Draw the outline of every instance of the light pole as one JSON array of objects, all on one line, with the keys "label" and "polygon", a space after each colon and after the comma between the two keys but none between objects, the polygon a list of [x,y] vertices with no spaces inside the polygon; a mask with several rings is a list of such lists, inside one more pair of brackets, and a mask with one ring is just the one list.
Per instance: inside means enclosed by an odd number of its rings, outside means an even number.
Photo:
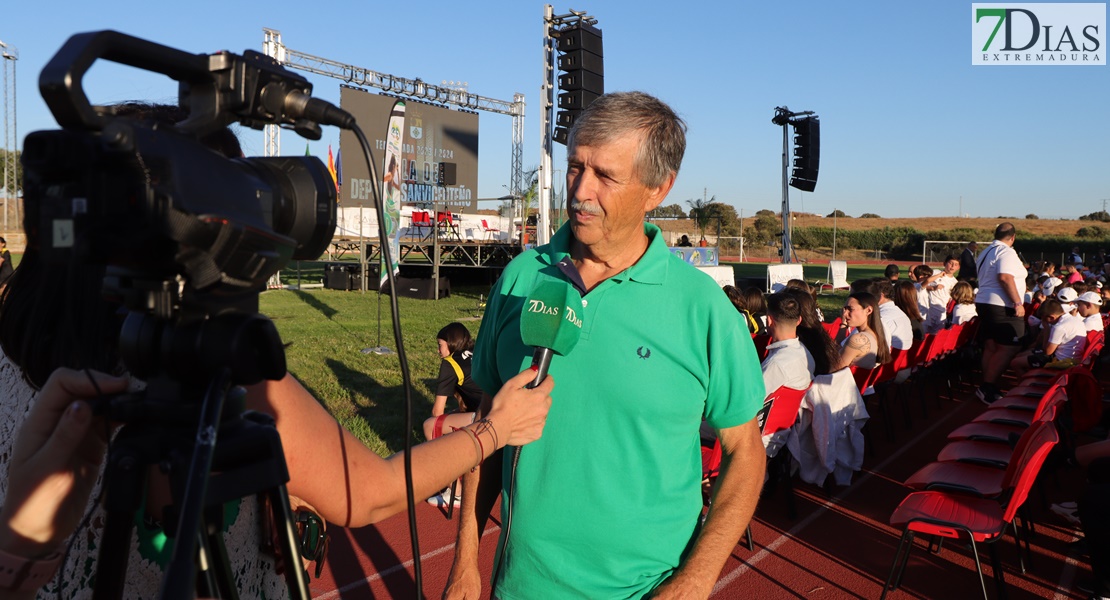
[{"label": "light pole", "polygon": [[18,187],[17,164],[15,154],[18,142],[16,127],[16,62],[18,58],[18,51],[15,47],[0,41],[0,56],[3,60],[4,84],[3,110],[4,126],[4,134],[3,143],[5,151],[5,158],[3,166],[3,183],[5,194],[3,225],[6,233],[9,229],[9,207],[15,198],[16,212],[16,219],[18,223]]}]

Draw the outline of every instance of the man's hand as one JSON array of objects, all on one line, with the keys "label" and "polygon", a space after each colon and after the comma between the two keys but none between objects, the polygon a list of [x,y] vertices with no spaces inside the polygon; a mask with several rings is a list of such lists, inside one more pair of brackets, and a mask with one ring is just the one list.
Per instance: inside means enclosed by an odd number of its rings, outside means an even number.
[{"label": "man's hand", "polygon": [[[84,372],[60,368],[51,375],[19,432],[8,468],[9,489],[0,516],[0,550],[27,558],[40,558],[57,550],[63,541],[71,535],[82,517],[102,462],[106,446],[102,420],[94,419],[90,405],[74,399],[96,397],[98,391]],[[92,373],[104,395],[120,393],[127,389],[127,379]]]},{"label": "man's hand", "polygon": [[443,595],[444,600],[481,600],[482,588],[481,576],[476,566],[468,567],[462,566],[456,561],[452,566],[449,576],[448,583]]},{"label": "man's hand", "polygon": [[1015,316],[1020,317],[1025,317],[1025,309],[1023,303],[1016,303],[1014,308],[1015,310]]}]

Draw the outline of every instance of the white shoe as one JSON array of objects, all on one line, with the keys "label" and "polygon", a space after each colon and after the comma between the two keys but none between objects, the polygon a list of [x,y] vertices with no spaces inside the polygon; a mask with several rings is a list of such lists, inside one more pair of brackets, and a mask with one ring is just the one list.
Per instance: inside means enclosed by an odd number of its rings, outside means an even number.
[{"label": "white shoe", "polygon": [[[428,503],[441,509],[446,509],[450,503],[451,497],[450,487],[438,494],[432,496],[427,499],[427,503]],[[461,496],[456,496],[454,504],[457,507],[461,505]]]}]

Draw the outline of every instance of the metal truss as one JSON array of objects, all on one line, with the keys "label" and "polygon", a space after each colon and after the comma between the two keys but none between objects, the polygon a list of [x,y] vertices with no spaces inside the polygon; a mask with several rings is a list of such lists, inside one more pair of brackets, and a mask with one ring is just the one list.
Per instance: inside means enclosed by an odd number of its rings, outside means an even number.
[{"label": "metal truss", "polygon": [[[471,93],[464,89],[427,83],[418,78],[409,79],[289,49],[282,43],[280,31],[264,27],[263,52],[286,67],[313,73],[340,80],[351,85],[376,88],[391,93],[421,100],[455,106],[469,110],[491,112],[513,116],[512,162],[511,166],[510,189],[516,197],[522,194],[523,168],[523,136],[525,104],[524,95],[517,92],[512,101],[499,100]],[[264,151],[266,156],[280,155],[280,128],[268,125],[265,129]]]}]

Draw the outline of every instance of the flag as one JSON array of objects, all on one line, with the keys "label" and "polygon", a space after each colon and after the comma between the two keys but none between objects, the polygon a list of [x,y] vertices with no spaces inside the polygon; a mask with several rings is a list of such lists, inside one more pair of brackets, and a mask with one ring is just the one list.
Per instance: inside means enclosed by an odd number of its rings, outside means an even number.
[{"label": "flag", "polygon": [[[401,167],[402,157],[401,152],[405,115],[405,102],[397,100],[391,111],[386,134],[386,144],[382,174],[383,193],[382,198],[383,203],[385,240],[381,240],[382,244],[389,244],[392,265],[384,265],[380,272],[381,276],[381,285],[385,283],[389,269],[396,273],[399,269],[400,208],[403,201],[405,192]],[[380,252],[384,264],[385,252]]]},{"label": "flag", "polygon": [[335,161],[335,165],[337,190],[341,190],[343,182],[342,168],[341,155],[341,147],[336,153]]},{"label": "flag", "polygon": [[328,158],[327,169],[333,180],[333,184],[335,184],[338,195],[338,186],[337,173],[333,157],[332,148],[329,144],[328,151]]}]

